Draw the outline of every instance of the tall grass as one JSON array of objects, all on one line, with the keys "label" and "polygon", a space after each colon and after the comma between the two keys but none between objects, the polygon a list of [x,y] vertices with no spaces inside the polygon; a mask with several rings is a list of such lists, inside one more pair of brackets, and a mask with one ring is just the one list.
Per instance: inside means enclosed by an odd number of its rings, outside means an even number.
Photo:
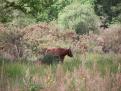
[{"label": "tall grass", "polygon": [[82,61],[85,61],[85,60],[81,60],[83,59],[83,56],[75,56],[77,57],[72,59],[66,58],[64,63],[62,65],[61,63],[52,65],[42,65],[40,64],[39,66],[35,64],[29,63],[22,63],[18,62],[12,63],[5,62],[1,63],[0,70],[1,75],[0,82],[0,91],[46,91],[92,91],[120,91],[121,87],[120,81],[121,75],[121,67],[120,55],[108,54],[105,55],[101,54],[87,54],[86,58],[86,61],[84,65],[82,67]]},{"label": "tall grass", "polygon": [[[80,38],[79,43],[78,42],[74,41],[76,45],[78,43],[79,46],[74,46],[72,42],[73,41],[65,41],[65,39],[67,40],[71,38],[73,36],[63,39],[64,34],[62,32],[58,32],[58,29],[47,24],[41,25],[38,24],[32,27],[26,28],[25,27],[26,32],[28,32],[27,30],[31,30],[30,32],[31,33],[26,33],[25,39],[30,39],[30,41],[26,40],[30,43],[27,44],[30,45],[31,52],[27,56],[28,49],[23,55],[29,57],[27,58],[32,59],[32,61],[30,60],[23,60],[25,59],[10,61],[8,58],[8,60],[0,58],[0,91],[120,91],[121,89],[121,54],[110,53],[104,54],[102,52],[96,53],[98,52],[91,52],[93,51],[88,52],[88,46],[84,45],[83,46],[83,41],[86,42],[86,40],[90,41],[95,41],[95,37],[94,40],[92,35],[92,39],[90,36],[83,35],[85,36],[78,36],[83,38]],[[60,47],[69,45],[73,45],[74,58],[65,57],[63,65],[62,63],[53,64],[53,63],[49,65],[45,64],[34,63],[32,57],[37,54],[32,50],[34,46],[32,46],[35,45],[37,46],[37,51],[41,49],[42,45],[46,44],[48,48],[48,46],[53,46]],[[45,40],[37,40],[35,44],[34,43],[36,39],[46,39],[46,38],[48,34],[50,34],[47,39],[50,39],[45,42]],[[45,59],[50,61],[51,57],[45,57],[47,58]],[[67,36],[66,32],[64,36]],[[92,49],[94,48],[91,45]],[[31,45],[32,42],[33,44],[34,45]],[[96,46],[96,44],[93,45]],[[82,47],[82,52],[81,50]],[[40,56],[42,55],[37,55]],[[32,41],[31,40],[32,37]]]}]

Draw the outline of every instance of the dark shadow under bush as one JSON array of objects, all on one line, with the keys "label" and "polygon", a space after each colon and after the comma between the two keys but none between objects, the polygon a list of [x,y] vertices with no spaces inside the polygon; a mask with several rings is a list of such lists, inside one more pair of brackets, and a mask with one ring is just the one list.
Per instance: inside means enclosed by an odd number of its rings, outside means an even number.
[{"label": "dark shadow under bush", "polygon": [[59,56],[48,54],[46,55],[45,55],[41,61],[42,63],[49,64],[55,64],[59,63],[60,59]]}]

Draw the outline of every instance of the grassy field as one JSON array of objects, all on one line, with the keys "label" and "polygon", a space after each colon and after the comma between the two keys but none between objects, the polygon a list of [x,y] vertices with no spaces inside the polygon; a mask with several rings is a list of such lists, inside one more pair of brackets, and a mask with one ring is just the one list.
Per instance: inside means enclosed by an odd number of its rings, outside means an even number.
[{"label": "grassy field", "polygon": [[121,91],[121,0],[0,0],[0,91]]},{"label": "grassy field", "polygon": [[[0,41],[1,39],[0,54],[0,91],[121,91],[121,57],[120,50],[116,50],[120,48],[120,33],[119,31],[115,32],[111,32],[111,34],[106,33],[97,35],[99,34],[78,35],[74,32],[70,31],[68,32],[60,31],[59,29],[52,25],[46,24],[36,24],[36,25],[25,27],[25,28],[15,32],[11,31],[5,30],[7,32],[1,32]],[[42,49],[47,48],[54,48],[52,47],[59,48],[68,48],[70,47],[74,57],[69,58],[68,56],[65,57],[64,62],[65,63],[54,63],[49,65],[45,64],[42,64],[38,62],[43,56],[43,54],[41,54]],[[104,36],[106,36],[105,49],[108,50],[112,50],[108,53],[105,53],[102,49],[103,46],[104,48],[104,41],[102,40]],[[51,59],[49,57],[45,56],[46,61],[50,61]],[[23,52],[23,55],[18,55]],[[119,30],[121,29],[120,27]],[[22,35],[22,40],[21,38]]]},{"label": "grassy field", "polygon": [[30,62],[26,63],[18,62],[10,63],[12,62],[6,62],[5,60],[1,59],[0,68],[1,75],[0,78],[0,91],[121,91],[121,55],[115,54],[100,54],[88,53],[84,58],[83,55],[75,55],[73,56],[75,57],[71,58],[66,57],[63,64],[59,63],[60,64],[44,65],[34,64]]}]

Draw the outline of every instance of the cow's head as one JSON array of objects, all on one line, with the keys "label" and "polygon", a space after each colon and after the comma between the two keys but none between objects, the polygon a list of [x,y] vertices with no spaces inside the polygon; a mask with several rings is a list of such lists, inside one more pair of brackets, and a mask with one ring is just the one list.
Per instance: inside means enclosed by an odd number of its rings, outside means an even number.
[{"label": "cow's head", "polygon": [[67,55],[71,57],[73,57],[73,55],[71,49],[69,47],[68,52],[68,54]]}]

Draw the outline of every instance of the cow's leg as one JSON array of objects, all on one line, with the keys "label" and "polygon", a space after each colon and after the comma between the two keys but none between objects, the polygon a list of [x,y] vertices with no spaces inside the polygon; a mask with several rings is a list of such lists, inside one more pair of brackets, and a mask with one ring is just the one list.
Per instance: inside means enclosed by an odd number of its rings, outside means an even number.
[{"label": "cow's leg", "polygon": [[61,57],[60,60],[62,64],[64,61],[64,57]]}]

